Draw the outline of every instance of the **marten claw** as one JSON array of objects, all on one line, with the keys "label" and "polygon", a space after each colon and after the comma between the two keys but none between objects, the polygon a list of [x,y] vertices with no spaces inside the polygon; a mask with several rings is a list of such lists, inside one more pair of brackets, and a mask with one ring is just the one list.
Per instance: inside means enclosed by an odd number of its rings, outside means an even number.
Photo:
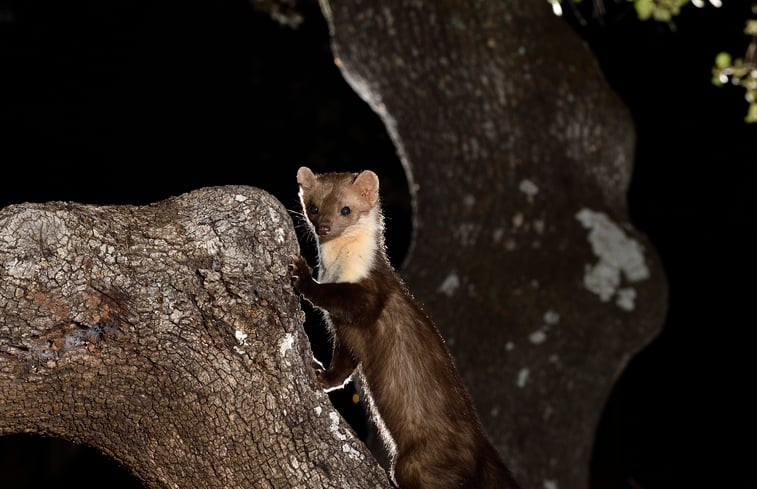
[{"label": "marten claw", "polygon": [[321,362],[314,357],[313,356],[311,363],[311,367],[315,375],[317,383],[323,388],[327,388],[326,381],[326,370]]},{"label": "marten claw", "polygon": [[325,390],[329,390],[340,384],[335,384],[328,371],[323,369],[317,369],[315,373],[316,373],[316,377],[317,383]]},{"label": "marten claw", "polygon": [[291,256],[292,262],[290,266],[295,275],[299,276],[301,278],[305,278],[311,275],[310,267],[309,266],[303,257],[295,255]]},{"label": "marten claw", "polygon": [[311,269],[304,258],[298,255],[290,255],[291,262],[288,266],[291,281],[293,286],[303,293],[301,289],[302,285],[312,278],[312,273]]},{"label": "marten claw", "polygon": [[348,377],[339,376],[339,374],[329,369],[316,369],[316,375],[317,383],[327,392],[343,386]]}]

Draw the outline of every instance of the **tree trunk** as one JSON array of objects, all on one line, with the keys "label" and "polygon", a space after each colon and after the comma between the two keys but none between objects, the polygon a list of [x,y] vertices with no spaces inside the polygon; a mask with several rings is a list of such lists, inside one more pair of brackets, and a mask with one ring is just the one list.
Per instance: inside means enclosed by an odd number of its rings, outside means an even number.
[{"label": "tree trunk", "polygon": [[96,447],[117,460],[151,488],[389,488],[387,477],[332,407],[327,396],[317,388],[309,364],[312,352],[301,327],[303,316],[287,275],[288,255],[299,252],[291,221],[280,203],[263,191],[241,186],[202,189],[145,207],[98,207],[67,203],[23,204],[0,209],[0,435],[23,432],[51,434]]},{"label": "tree trunk", "polygon": [[650,243],[629,224],[625,198],[633,161],[634,131],[629,113],[604,81],[591,54],[567,25],[553,15],[547,2],[534,0],[472,0],[432,2],[409,0],[335,2],[320,0],[331,31],[335,59],[346,79],[383,119],[409,175],[415,203],[415,241],[403,271],[409,286],[444,333],[491,436],[524,488],[586,488],[594,433],[604,404],[617,377],[629,359],[657,334],[665,314],[666,288],[663,272]]}]

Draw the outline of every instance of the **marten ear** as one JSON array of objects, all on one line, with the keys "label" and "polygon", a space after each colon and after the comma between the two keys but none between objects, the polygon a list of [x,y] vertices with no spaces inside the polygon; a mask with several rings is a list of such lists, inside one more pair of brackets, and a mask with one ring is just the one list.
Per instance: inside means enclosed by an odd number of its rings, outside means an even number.
[{"label": "marten ear", "polygon": [[297,181],[300,186],[305,190],[309,190],[314,187],[316,182],[316,178],[313,172],[307,167],[300,167],[297,172]]},{"label": "marten ear", "polygon": [[378,202],[379,180],[376,174],[369,170],[365,170],[356,177],[353,184],[359,195],[372,207]]}]

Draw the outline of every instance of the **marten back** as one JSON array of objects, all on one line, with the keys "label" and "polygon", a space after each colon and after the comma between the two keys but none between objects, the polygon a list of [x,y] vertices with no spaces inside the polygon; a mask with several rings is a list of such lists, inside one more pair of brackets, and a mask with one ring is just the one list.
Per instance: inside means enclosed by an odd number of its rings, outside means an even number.
[{"label": "marten back", "polygon": [[[373,417],[382,419],[387,432],[381,433],[388,444],[394,443],[397,457],[394,469],[395,479],[400,487],[445,488],[468,487],[472,488],[515,487],[511,476],[485,436],[468,393],[439,332],[411,295],[395,272],[386,262],[376,267],[363,282],[374,282],[369,287],[386,296],[386,302],[371,334],[348,340],[361,348],[355,352],[360,361],[362,378],[368,386],[370,394],[369,406]],[[488,478],[497,482],[492,485],[486,482]]]},{"label": "marten back", "polygon": [[319,242],[321,283],[314,282],[301,258],[293,263],[295,285],[305,298],[328,313],[334,334],[334,352],[330,367],[317,375],[325,389],[337,387],[358,367],[365,388],[368,407],[392,456],[393,477],[401,489],[422,488],[512,489],[518,486],[485,435],[469,395],[439,332],[390,265],[384,249],[382,217],[378,203],[378,178],[371,172],[356,174],[336,173],[316,176],[306,167],[298,171],[303,209]]}]

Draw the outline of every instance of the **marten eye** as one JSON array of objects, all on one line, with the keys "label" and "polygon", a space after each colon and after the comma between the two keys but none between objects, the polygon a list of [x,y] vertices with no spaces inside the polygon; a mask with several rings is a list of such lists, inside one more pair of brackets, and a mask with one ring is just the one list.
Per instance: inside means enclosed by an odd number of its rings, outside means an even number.
[{"label": "marten eye", "polygon": [[315,204],[311,204],[308,208],[308,211],[312,214],[317,214],[319,210],[317,206]]},{"label": "marten eye", "polygon": [[348,207],[346,206],[341,209],[341,214],[344,216],[346,216],[350,214],[351,213],[351,209]]}]

